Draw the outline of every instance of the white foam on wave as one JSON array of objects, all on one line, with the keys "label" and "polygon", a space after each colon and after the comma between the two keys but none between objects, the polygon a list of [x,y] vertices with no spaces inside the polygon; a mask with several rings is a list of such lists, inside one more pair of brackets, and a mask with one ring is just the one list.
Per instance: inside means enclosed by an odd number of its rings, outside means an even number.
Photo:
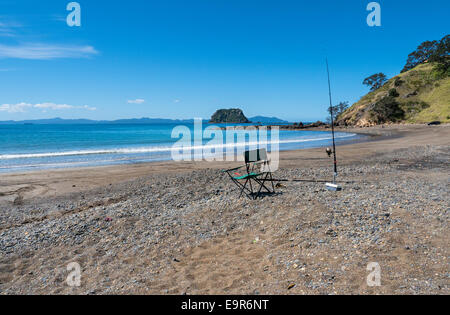
[{"label": "white foam on wave", "polygon": [[[187,145],[182,143],[178,143],[174,146],[158,147],[121,148],[112,149],[88,150],[83,150],[59,152],[36,153],[24,154],[8,154],[0,155],[0,160],[20,159],[60,157],[69,156],[92,155],[117,154],[136,154],[145,153],[166,152],[170,152],[175,149],[178,150],[182,148],[186,150],[213,149],[219,149],[223,148],[253,146],[270,145],[307,142],[331,140],[331,135],[327,137],[301,139],[301,138],[276,141],[264,141],[220,144],[209,144],[197,146],[193,145]],[[347,138],[356,136],[356,134],[343,134],[341,135],[336,135],[336,139],[343,138]]]}]

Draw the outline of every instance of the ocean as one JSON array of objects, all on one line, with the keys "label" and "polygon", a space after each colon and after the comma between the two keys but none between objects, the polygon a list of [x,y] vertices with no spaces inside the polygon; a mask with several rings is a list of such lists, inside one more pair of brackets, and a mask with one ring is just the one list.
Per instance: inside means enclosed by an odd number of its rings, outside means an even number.
[{"label": "ocean", "polygon": [[[0,125],[0,173],[47,169],[138,163],[172,160],[172,149],[175,144],[180,142],[180,138],[172,137],[173,129],[178,126],[174,124],[109,124],[37,125]],[[280,151],[327,146],[331,145],[331,132],[313,131],[296,131],[280,130],[277,143]],[[237,153],[254,145],[248,136],[244,138],[237,136],[227,143],[222,149],[233,147]],[[185,150],[191,150],[194,154],[200,147],[211,148],[211,138],[205,138],[196,143],[192,142],[191,147],[185,145]],[[336,137],[337,143],[359,138],[356,134],[337,132]],[[264,141],[262,135],[258,134],[259,147],[267,147],[269,152],[273,149],[271,145]],[[192,132],[192,136],[200,131],[194,132],[194,124],[187,124],[181,129]],[[204,123],[199,134],[205,134],[205,129],[212,130],[210,125]],[[268,131],[267,140],[275,140],[275,133]],[[221,146],[215,145],[211,153],[220,152]],[[215,135],[216,139],[222,140],[219,135]]]}]

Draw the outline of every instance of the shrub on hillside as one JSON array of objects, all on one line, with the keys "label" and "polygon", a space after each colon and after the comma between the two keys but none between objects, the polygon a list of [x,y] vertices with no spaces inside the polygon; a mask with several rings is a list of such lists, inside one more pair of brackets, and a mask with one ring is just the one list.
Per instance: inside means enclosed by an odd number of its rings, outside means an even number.
[{"label": "shrub on hillside", "polygon": [[400,87],[404,82],[400,77],[397,77],[394,82],[394,84],[396,87]]},{"label": "shrub on hillside", "polygon": [[448,77],[450,77],[450,58],[447,58],[447,59],[438,63],[433,70],[433,73],[432,73],[435,79],[442,79]]},{"label": "shrub on hillside", "polygon": [[393,96],[386,96],[374,104],[370,112],[371,117],[374,122],[379,123],[394,122],[404,119],[405,113]]},{"label": "shrub on hillside", "polygon": [[395,88],[393,88],[389,90],[389,95],[390,97],[394,97],[394,98],[399,96],[399,94]]},{"label": "shrub on hillside", "polygon": [[429,104],[423,101],[408,101],[403,107],[404,110],[406,115],[409,117],[413,116],[419,113],[425,109],[429,108],[430,106]]}]

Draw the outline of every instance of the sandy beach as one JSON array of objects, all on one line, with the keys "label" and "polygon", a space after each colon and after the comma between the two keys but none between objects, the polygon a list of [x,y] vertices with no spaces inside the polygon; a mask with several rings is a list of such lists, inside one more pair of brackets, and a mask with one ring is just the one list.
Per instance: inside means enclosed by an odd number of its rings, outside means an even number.
[{"label": "sandy beach", "polygon": [[[365,128],[347,128],[339,130],[372,135],[368,141],[346,144],[338,147],[339,180],[343,187],[343,192],[328,192],[321,181],[330,180],[332,162],[323,148],[281,152],[276,179],[298,179],[281,183],[277,189],[278,194],[253,201],[239,197],[236,188],[220,170],[240,164],[217,162],[165,162],[5,174],[0,174],[0,294],[449,294],[449,226],[450,124],[438,126],[414,125],[396,125]],[[80,287],[69,287],[66,282],[67,264],[78,262],[82,269]],[[367,285],[367,264],[377,262],[381,269],[381,286],[371,287]]]}]

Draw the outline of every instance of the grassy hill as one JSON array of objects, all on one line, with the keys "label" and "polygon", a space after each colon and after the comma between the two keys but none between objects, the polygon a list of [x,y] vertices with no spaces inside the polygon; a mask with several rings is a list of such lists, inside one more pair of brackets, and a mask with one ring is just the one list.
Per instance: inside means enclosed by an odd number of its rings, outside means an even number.
[{"label": "grassy hill", "polygon": [[435,63],[424,63],[391,79],[379,89],[368,94],[362,98],[338,117],[338,124],[343,124],[361,126],[368,126],[386,123],[404,122],[409,123],[425,123],[433,121],[450,122],[450,77],[449,73],[443,73],[438,71]]}]

